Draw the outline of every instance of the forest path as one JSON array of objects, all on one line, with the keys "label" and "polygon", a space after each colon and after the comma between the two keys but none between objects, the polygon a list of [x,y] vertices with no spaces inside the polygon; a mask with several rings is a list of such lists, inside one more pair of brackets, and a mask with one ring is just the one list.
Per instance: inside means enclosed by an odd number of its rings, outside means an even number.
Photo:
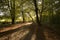
[{"label": "forest path", "polygon": [[[14,27],[12,26],[11,28],[14,29],[12,30],[11,29],[7,31],[7,30],[6,31],[3,31],[1,30],[1,32],[0,32],[0,40],[35,40],[36,37],[36,35],[35,35],[35,30],[36,28],[35,27],[38,25],[32,24],[32,23],[23,23],[23,24],[21,24],[21,25],[20,24],[14,25]],[[58,35],[53,30],[50,30],[48,27],[46,28],[45,27],[43,29],[44,31],[43,33],[44,33],[46,40],[60,40],[60,36]],[[19,26],[18,28],[16,27],[15,26]],[[19,25],[20,25],[20,26]],[[13,27],[13,28],[12,27]],[[14,27],[15,27],[15,28]],[[17,29],[16,29],[17,28]]]},{"label": "forest path", "polygon": [[27,22],[29,23],[26,23],[14,24],[10,26],[2,28],[0,28],[0,32],[3,32],[16,29],[21,27],[25,25],[29,25],[33,23],[31,22]]},{"label": "forest path", "polygon": [[60,40],[60,35],[58,35],[55,31],[48,29],[50,28],[45,28],[44,33],[46,40]]}]

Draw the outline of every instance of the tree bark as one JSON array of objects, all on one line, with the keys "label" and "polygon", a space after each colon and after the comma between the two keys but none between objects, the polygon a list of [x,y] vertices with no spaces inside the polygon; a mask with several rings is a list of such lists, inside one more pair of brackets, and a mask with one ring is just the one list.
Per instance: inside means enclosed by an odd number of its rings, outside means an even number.
[{"label": "tree bark", "polygon": [[[36,20],[38,24],[38,26],[36,28],[36,39],[34,40],[45,40],[44,33],[43,32],[43,28],[40,23],[41,23],[42,16],[43,8],[43,4],[42,5],[41,14],[40,15],[40,19],[39,21],[38,12],[38,8],[37,1],[36,0],[32,0],[34,1],[35,10],[36,14]],[[42,2],[43,3],[43,0]]]},{"label": "tree bark", "polygon": [[12,24],[15,24],[15,0],[12,0],[11,3],[11,8],[10,12],[11,14]]},{"label": "tree bark", "polygon": [[24,12],[22,11],[23,23],[25,22]]},{"label": "tree bark", "polygon": [[38,14],[38,8],[36,0],[33,0],[35,8],[36,16],[36,21],[39,25],[40,24]]}]

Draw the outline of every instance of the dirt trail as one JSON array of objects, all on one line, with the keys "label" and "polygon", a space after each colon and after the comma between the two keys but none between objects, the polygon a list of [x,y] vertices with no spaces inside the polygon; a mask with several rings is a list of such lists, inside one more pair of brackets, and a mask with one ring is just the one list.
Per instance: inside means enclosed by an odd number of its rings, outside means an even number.
[{"label": "dirt trail", "polygon": [[[25,23],[20,25],[20,24],[18,24],[13,26],[18,26],[23,28],[19,28],[19,29],[11,30],[11,31],[8,31],[4,33],[3,34],[2,33],[0,35],[2,34],[3,36],[0,36],[0,40],[35,40],[36,37],[36,35],[35,35],[35,31],[34,31],[36,26],[35,24],[32,24],[32,25],[30,23],[27,23],[28,24]],[[44,32],[43,32],[45,36],[46,40],[60,40],[59,38],[60,38],[60,36],[56,34],[53,30],[50,30],[49,28],[43,28]],[[22,26],[23,26],[23,27]],[[16,27],[15,27],[16,28]],[[12,29],[13,29],[13,28]],[[3,32],[3,31],[2,31]],[[9,33],[9,34],[8,33]],[[6,34],[6,35],[5,35]]]},{"label": "dirt trail", "polygon": [[29,23],[17,24],[12,25],[9,27],[4,28],[6,27],[3,28],[0,28],[0,32],[3,32],[16,29],[21,27],[25,25],[29,25],[33,23],[31,22]]},{"label": "dirt trail", "polygon": [[44,33],[46,40],[60,40],[60,35],[57,35],[55,31],[54,33],[54,31],[49,29],[50,28],[45,28]]}]

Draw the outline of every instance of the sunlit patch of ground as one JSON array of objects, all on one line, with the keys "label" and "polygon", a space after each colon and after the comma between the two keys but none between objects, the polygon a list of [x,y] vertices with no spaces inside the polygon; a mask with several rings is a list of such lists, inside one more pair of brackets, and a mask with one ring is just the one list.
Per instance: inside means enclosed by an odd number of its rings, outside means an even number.
[{"label": "sunlit patch of ground", "polygon": [[25,25],[29,25],[33,23],[31,22],[29,23],[18,24],[14,25],[16,24],[9,26],[11,27],[1,28],[0,27],[0,32],[3,32],[16,29],[21,27]]},{"label": "sunlit patch of ground", "polygon": [[35,40],[36,36],[34,33],[31,38],[31,40]]},{"label": "sunlit patch of ground", "polygon": [[24,38],[24,35],[28,34],[29,30],[29,29],[25,30],[21,30],[13,33],[6,36],[0,37],[0,40],[18,40],[22,38],[23,36]]},{"label": "sunlit patch of ground", "polygon": [[[10,34],[8,34],[4,36],[0,37],[0,40],[35,40],[36,36],[35,33],[37,32],[33,30],[37,29],[35,27],[37,26],[35,24],[31,25],[30,24],[32,23],[24,23],[20,25],[19,24],[15,25],[15,27],[18,26],[22,27],[20,26],[22,25],[24,27]],[[48,28],[43,28],[44,32],[44,33],[46,40],[60,40],[60,39],[58,39],[59,36],[53,32],[51,32],[53,31]]]},{"label": "sunlit patch of ground", "polygon": [[10,36],[10,40],[19,40],[20,39],[24,36],[30,31],[28,30],[23,31],[14,33]]}]

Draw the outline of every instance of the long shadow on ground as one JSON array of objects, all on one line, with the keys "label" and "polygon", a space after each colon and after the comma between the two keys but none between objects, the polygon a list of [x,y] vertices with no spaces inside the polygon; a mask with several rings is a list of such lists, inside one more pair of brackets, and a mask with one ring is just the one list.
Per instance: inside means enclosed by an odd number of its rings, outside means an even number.
[{"label": "long shadow on ground", "polygon": [[29,33],[20,39],[21,40],[31,40],[33,33],[34,35],[35,28],[33,24],[29,26],[31,27],[28,29],[30,29]]},{"label": "long shadow on ground", "polygon": [[4,32],[0,32],[0,37],[2,37],[13,33],[21,30],[25,30],[30,28],[30,25],[25,25],[23,28],[23,26],[19,28],[12,30],[11,30]]},{"label": "long shadow on ground", "polygon": [[[29,25],[25,25],[21,27],[14,30],[12,30],[0,33],[0,37],[6,36],[15,32],[23,30],[23,31],[27,29],[29,29],[29,33],[25,35],[21,38],[19,39],[22,40],[31,40],[32,35],[35,33],[35,26],[36,28],[35,24],[31,24]],[[42,32],[43,31],[38,30],[41,32]],[[40,37],[42,37],[41,35]],[[47,27],[47,29],[48,29],[48,28]],[[43,28],[43,30],[44,30],[44,29]],[[50,30],[50,29],[49,28],[49,30]],[[51,31],[52,31],[52,30],[51,29]],[[39,34],[40,34],[40,33],[39,32]],[[41,33],[41,34],[42,34],[43,33]],[[20,36],[19,35],[19,37],[20,37]],[[37,40],[37,39],[36,38],[36,40]]]}]

